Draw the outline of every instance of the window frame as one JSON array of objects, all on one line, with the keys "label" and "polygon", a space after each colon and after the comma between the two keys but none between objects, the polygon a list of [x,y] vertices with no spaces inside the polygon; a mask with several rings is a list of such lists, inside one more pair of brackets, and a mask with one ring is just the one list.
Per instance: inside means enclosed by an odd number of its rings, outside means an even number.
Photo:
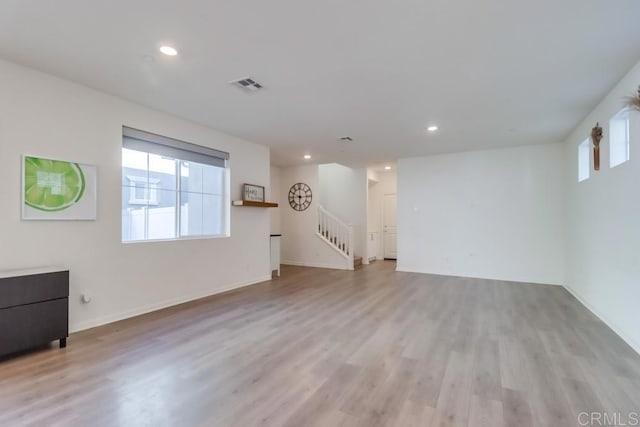
[{"label": "window frame", "polygon": [[[127,180],[134,185],[130,185],[130,191],[129,204],[140,205],[159,205],[158,196],[158,185],[160,181],[159,179],[151,178],[146,179],[142,177],[127,175]],[[136,190],[141,187],[136,186],[137,183],[142,183],[147,197],[141,199],[137,198]]]},{"label": "window frame", "polygon": [[[590,138],[588,138],[577,144],[578,151],[577,149],[578,182],[579,183],[587,181],[591,176],[591,142]],[[583,166],[586,166],[586,175],[583,176]],[[586,150],[586,160],[585,162],[584,153]]]},{"label": "window frame", "polygon": [[[224,152],[145,132],[123,126],[123,143],[121,148],[150,154],[159,154],[152,151],[126,147],[126,138],[138,139],[148,146],[158,141],[161,150],[168,148],[174,151],[172,158],[176,165],[176,189],[170,191],[175,191],[175,209],[174,213],[175,237],[152,239],[147,238],[130,240],[124,240],[124,216],[121,214],[121,244],[133,244],[153,242],[188,240],[215,239],[231,237],[231,207],[229,154]],[[222,215],[219,220],[222,232],[218,234],[182,234],[182,211],[181,166],[183,162],[192,162],[222,169]],[[135,192],[136,186],[130,184],[128,198],[124,192],[126,185],[122,184],[122,201],[128,200],[129,204],[137,205],[141,208],[148,206],[156,206],[160,205],[158,196],[160,179],[152,178],[147,179],[125,173],[125,166],[121,162],[121,172],[130,183],[140,183],[147,184],[147,195],[149,200],[137,199]],[[211,163],[203,163],[193,159],[193,155],[202,159],[204,155],[213,153],[213,159]],[[149,236],[148,209],[145,209],[145,236]],[[176,156],[183,149],[187,158]],[[208,193],[187,192],[191,194],[212,195]],[[123,212],[126,207],[124,203],[121,207]],[[195,152],[188,152],[191,148]],[[147,174],[149,173],[147,164]]]},{"label": "window frame", "polygon": [[[630,160],[631,130],[631,120],[628,108],[624,108],[614,115],[609,121],[609,167],[612,169],[621,165],[629,161]],[[614,155],[613,157],[614,147],[618,148],[619,144],[624,144],[624,159],[614,164]],[[616,138],[622,134],[624,134],[624,140],[619,142]],[[614,151],[618,152],[617,149]]]}]

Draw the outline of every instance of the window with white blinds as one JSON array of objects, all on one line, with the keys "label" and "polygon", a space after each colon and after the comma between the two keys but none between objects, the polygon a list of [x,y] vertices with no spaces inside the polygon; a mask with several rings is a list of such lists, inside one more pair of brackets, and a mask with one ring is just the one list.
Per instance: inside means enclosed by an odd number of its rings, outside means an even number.
[{"label": "window with white blinds", "polygon": [[122,163],[122,242],[131,242],[206,237],[221,237],[229,235],[229,153],[123,126]]}]

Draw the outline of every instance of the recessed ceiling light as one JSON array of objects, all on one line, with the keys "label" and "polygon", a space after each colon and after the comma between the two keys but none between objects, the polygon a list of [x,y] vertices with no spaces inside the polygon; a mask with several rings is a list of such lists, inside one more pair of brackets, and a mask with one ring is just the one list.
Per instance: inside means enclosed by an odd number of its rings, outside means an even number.
[{"label": "recessed ceiling light", "polygon": [[432,125],[427,128],[427,131],[432,132],[434,132],[438,130],[438,126]]},{"label": "recessed ceiling light", "polygon": [[308,160],[311,159],[311,155],[304,155],[304,159]]},{"label": "recessed ceiling light", "polygon": [[387,170],[391,170],[392,169],[391,166],[385,166],[384,169]]},{"label": "recessed ceiling light", "polygon": [[178,53],[178,51],[174,48],[170,46],[164,45],[159,48],[160,52],[168,56],[176,56]]}]

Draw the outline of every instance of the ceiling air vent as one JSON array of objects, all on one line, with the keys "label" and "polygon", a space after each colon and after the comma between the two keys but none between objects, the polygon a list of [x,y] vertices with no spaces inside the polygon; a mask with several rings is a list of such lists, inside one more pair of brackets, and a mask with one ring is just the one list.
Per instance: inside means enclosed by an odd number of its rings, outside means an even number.
[{"label": "ceiling air vent", "polygon": [[244,78],[232,81],[230,83],[234,85],[247,91],[254,92],[259,90],[263,88],[263,86],[254,80],[250,78],[246,77],[248,78]]},{"label": "ceiling air vent", "polygon": [[349,136],[344,136],[339,138],[339,141],[344,142],[352,142],[353,140],[353,138]]}]

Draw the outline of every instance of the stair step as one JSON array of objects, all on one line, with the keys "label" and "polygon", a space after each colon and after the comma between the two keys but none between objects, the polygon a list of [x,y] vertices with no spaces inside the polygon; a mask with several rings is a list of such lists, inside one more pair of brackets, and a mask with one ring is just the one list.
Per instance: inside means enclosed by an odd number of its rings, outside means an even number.
[{"label": "stair step", "polygon": [[357,269],[362,267],[362,257],[360,256],[354,256],[354,269]]}]

